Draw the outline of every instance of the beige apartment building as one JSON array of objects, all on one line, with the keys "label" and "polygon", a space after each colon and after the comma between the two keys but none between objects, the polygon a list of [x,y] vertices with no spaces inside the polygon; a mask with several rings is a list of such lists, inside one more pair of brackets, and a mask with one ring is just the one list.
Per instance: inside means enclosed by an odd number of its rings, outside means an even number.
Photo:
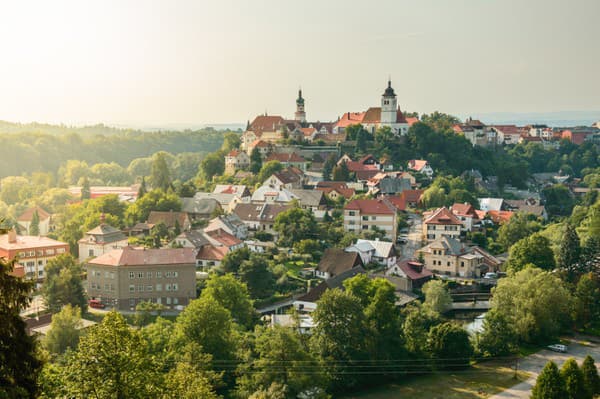
[{"label": "beige apartment building", "polygon": [[87,262],[87,281],[88,295],[90,299],[99,299],[106,307],[113,307],[119,310],[134,310],[137,304],[144,301],[162,304],[168,309],[180,310],[196,297],[196,250],[192,248],[172,248],[150,249],[127,247],[108,252]]},{"label": "beige apartment building", "polygon": [[377,228],[384,231],[386,238],[395,241],[397,233],[397,216],[395,211],[382,200],[378,199],[366,199],[362,200],[353,200],[344,207],[344,230],[354,232],[358,234],[362,231],[367,230],[373,230]]}]

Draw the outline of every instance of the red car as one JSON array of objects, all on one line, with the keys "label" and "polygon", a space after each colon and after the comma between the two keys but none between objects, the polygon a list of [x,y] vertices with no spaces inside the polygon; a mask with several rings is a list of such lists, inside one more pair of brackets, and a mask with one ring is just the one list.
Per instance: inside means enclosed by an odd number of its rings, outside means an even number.
[{"label": "red car", "polygon": [[100,300],[96,299],[90,299],[88,303],[91,308],[103,309],[105,306]]}]

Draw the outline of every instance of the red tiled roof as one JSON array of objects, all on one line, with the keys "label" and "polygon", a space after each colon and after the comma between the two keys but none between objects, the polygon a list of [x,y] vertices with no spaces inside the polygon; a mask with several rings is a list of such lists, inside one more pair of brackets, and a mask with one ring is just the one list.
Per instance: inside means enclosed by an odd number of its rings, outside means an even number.
[{"label": "red tiled roof", "polygon": [[462,225],[461,221],[446,207],[442,207],[433,212],[430,216],[425,219],[423,223],[425,224],[448,225]]},{"label": "red tiled roof", "polygon": [[400,195],[393,195],[389,196],[383,197],[392,204],[398,211],[402,211],[406,210],[406,200],[404,196]]},{"label": "red tiled roof", "polygon": [[477,214],[478,219],[483,220],[486,216],[487,212],[482,210],[475,210],[476,216]]},{"label": "red tiled roof", "polygon": [[239,150],[235,149],[231,150],[227,155],[227,156],[232,157],[237,157],[241,152]]},{"label": "red tiled roof", "polygon": [[370,107],[365,113],[362,124],[363,123],[371,123],[371,124],[375,123],[379,123],[381,119],[381,107]]},{"label": "red tiled roof", "polygon": [[407,124],[408,122],[409,127],[413,125],[418,122],[419,122],[419,119],[416,117],[407,117],[406,120]]},{"label": "red tiled roof", "polygon": [[10,243],[9,236],[15,233],[14,231],[7,234],[0,235],[0,248],[4,250],[11,250],[30,249],[50,247],[67,247],[68,252],[68,245],[67,243],[55,240],[48,237],[38,236],[26,236],[16,235],[16,240]]},{"label": "red tiled roof", "polygon": [[270,147],[271,145],[263,140],[257,139],[249,146],[253,148],[256,147]]},{"label": "red tiled roof", "polygon": [[256,132],[262,133],[264,131],[274,131],[278,129],[285,121],[281,116],[258,115],[250,125],[249,130]]},{"label": "red tiled roof", "polygon": [[242,243],[238,238],[228,233],[222,229],[217,229],[204,233],[209,237],[217,241],[228,248],[238,245]]},{"label": "red tiled roof", "polygon": [[465,203],[456,203],[452,205],[451,210],[455,215],[477,217],[477,215],[474,208],[471,204]]},{"label": "red tiled roof", "polygon": [[358,210],[362,213],[367,214],[372,214],[393,215],[394,211],[381,199],[364,199],[360,200],[358,199],[352,201],[345,206],[344,209],[351,210]]},{"label": "red tiled roof", "polygon": [[309,128],[301,128],[299,129],[303,134],[306,137],[308,137],[312,135],[318,130],[312,127],[307,127]]},{"label": "red tiled roof", "polygon": [[420,202],[421,197],[424,191],[425,190],[405,190],[400,194],[405,198],[405,202],[416,203]]},{"label": "red tiled roof", "polygon": [[336,127],[340,127],[344,128],[352,125],[361,124],[365,115],[365,112],[346,112],[335,125]]},{"label": "red tiled roof", "polygon": [[19,221],[26,222],[30,222],[32,219],[35,212],[36,210],[38,213],[39,219],[40,221],[45,220],[50,217],[50,214],[43,209],[38,206],[37,206],[26,209],[17,219]]},{"label": "red tiled roof", "polygon": [[196,259],[205,260],[221,261],[228,252],[228,247],[222,246],[205,245],[201,249],[197,254]]},{"label": "red tiled roof", "polygon": [[519,128],[515,125],[492,125],[492,127],[501,132],[504,134],[520,134]]},{"label": "red tiled roof", "polygon": [[89,261],[88,263],[93,264],[115,266],[156,265],[167,265],[190,264],[195,264],[196,252],[195,248],[171,248],[151,249],[127,247],[111,251]]},{"label": "red tiled roof", "polygon": [[410,280],[417,280],[432,277],[433,273],[422,265],[420,262],[404,260],[397,263],[398,267],[405,273]]}]

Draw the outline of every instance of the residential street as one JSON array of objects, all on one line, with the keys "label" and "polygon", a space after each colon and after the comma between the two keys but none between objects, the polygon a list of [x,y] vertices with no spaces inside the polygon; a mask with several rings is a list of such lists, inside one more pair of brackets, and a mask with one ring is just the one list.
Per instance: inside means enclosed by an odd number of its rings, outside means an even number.
[{"label": "residential street", "polygon": [[555,362],[560,368],[567,359],[574,357],[580,365],[587,354],[592,356],[596,362],[600,362],[600,345],[596,344],[591,344],[587,346],[571,342],[567,353],[558,353],[545,349],[529,356],[523,359],[519,362],[519,369],[523,370],[531,374],[531,378],[504,391],[489,398],[491,399],[524,398],[530,398],[531,390],[535,383],[537,376],[547,362],[551,360]]},{"label": "residential street", "polygon": [[412,259],[417,249],[421,248],[422,232],[422,219],[420,215],[414,214],[409,214],[409,224],[408,243],[402,245],[398,245],[402,248],[402,254],[400,258],[401,260],[408,259]]}]

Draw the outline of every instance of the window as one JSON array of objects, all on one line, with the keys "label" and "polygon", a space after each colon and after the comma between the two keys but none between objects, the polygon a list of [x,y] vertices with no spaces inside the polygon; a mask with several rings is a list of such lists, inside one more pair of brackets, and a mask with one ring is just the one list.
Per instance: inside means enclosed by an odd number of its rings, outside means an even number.
[{"label": "window", "polygon": [[21,258],[25,257],[26,255],[26,253],[24,252],[19,252],[18,257]]},{"label": "window", "polygon": [[162,278],[162,273],[161,271],[157,271],[156,274],[156,278]]},{"label": "window", "polygon": [[153,290],[153,285],[147,285],[146,287],[146,291],[148,292],[152,292]]},{"label": "window", "polygon": [[130,279],[134,279],[135,277],[135,276],[134,272],[129,272],[129,277]]},{"label": "window", "polygon": [[448,266],[450,266],[450,262],[448,260],[447,265]]},{"label": "window", "polygon": [[356,214],[356,212],[354,211],[349,211],[349,216],[355,216]]},{"label": "window", "polygon": [[52,249],[48,249],[45,251],[46,255],[52,255],[54,254],[54,250]]},{"label": "window", "polygon": [[105,291],[109,291],[110,289],[110,287],[108,283],[105,283],[104,285],[104,289]]},{"label": "window", "polygon": [[110,275],[111,274],[107,271],[104,272],[104,276],[107,280],[108,279]]},{"label": "window", "polygon": [[173,298],[173,304],[176,305],[178,304],[178,298]]},{"label": "window", "polygon": [[461,261],[460,266],[463,267],[465,266],[464,261]]},{"label": "window", "polygon": [[65,253],[65,248],[58,248],[57,251],[57,253],[62,254],[60,253]]},{"label": "window", "polygon": [[166,304],[169,305],[171,304],[171,299],[172,298],[168,297],[166,299]]},{"label": "window", "polygon": [[161,290],[162,292],[162,284],[156,284],[156,291],[160,292]]},{"label": "window", "polygon": [[38,266],[43,266],[43,261],[41,260],[38,261]]},{"label": "window", "polygon": [[89,249],[88,252],[88,256],[94,256],[94,251],[93,249]]},{"label": "window", "polygon": [[37,256],[40,257],[44,256],[43,255],[43,250],[38,250],[37,252]]},{"label": "window", "polygon": [[367,224],[363,224],[362,229],[365,230],[369,230],[369,225]]},{"label": "window", "polygon": [[172,291],[178,291],[178,285],[179,284],[176,283],[172,284]]},{"label": "window", "polygon": [[140,292],[144,292],[144,285],[138,285],[137,287],[137,291]]},{"label": "window", "polygon": [[173,277],[176,278],[178,277],[178,273],[179,272],[175,271],[173,272],[172,273]]},{"label": "window", "polygon": [[364,221],[368,221],[369,219],[369,217],[367,216],[362,216],[362,220]]},{"label": "window", "polygon": [[146,278],[152,278],[153,273],[151,272],[147,272],[146,274]]},{"label": "window", "polygon": [[110,279],[114,279],[115,277],[115,273],[114,272],[110,272]]},{"label": "window", "polygon": [[371,216],[371,220],[374,221],[376,220],[376,216]]},{"label": "window", "polygon": [[43,270],[39,270],[38,273],[38,277],[42,277],[44,275],[44,271]]},{"label": "window", "polygon": [[129,302],[130,307],[134,307],[135,305],[135,299],[130,299]]},{"label": "window", "polygon": [[129,292],[131,293],[135,292],[135,285],[129,285]]},{"label": "window", "polygon": [[138,272],[137,275],[137,277],[141,279],[142,278],[144,277],[144,273],[142,272]]},{"label": "window", "polygon": [[165,290],[167,291],[171,291],[171,284],[166,284],[165,286]]},{"label": "window", "polygon": [[165,276],[166,278],[170,278],[171,276],[171,272],[165,272]]}]

